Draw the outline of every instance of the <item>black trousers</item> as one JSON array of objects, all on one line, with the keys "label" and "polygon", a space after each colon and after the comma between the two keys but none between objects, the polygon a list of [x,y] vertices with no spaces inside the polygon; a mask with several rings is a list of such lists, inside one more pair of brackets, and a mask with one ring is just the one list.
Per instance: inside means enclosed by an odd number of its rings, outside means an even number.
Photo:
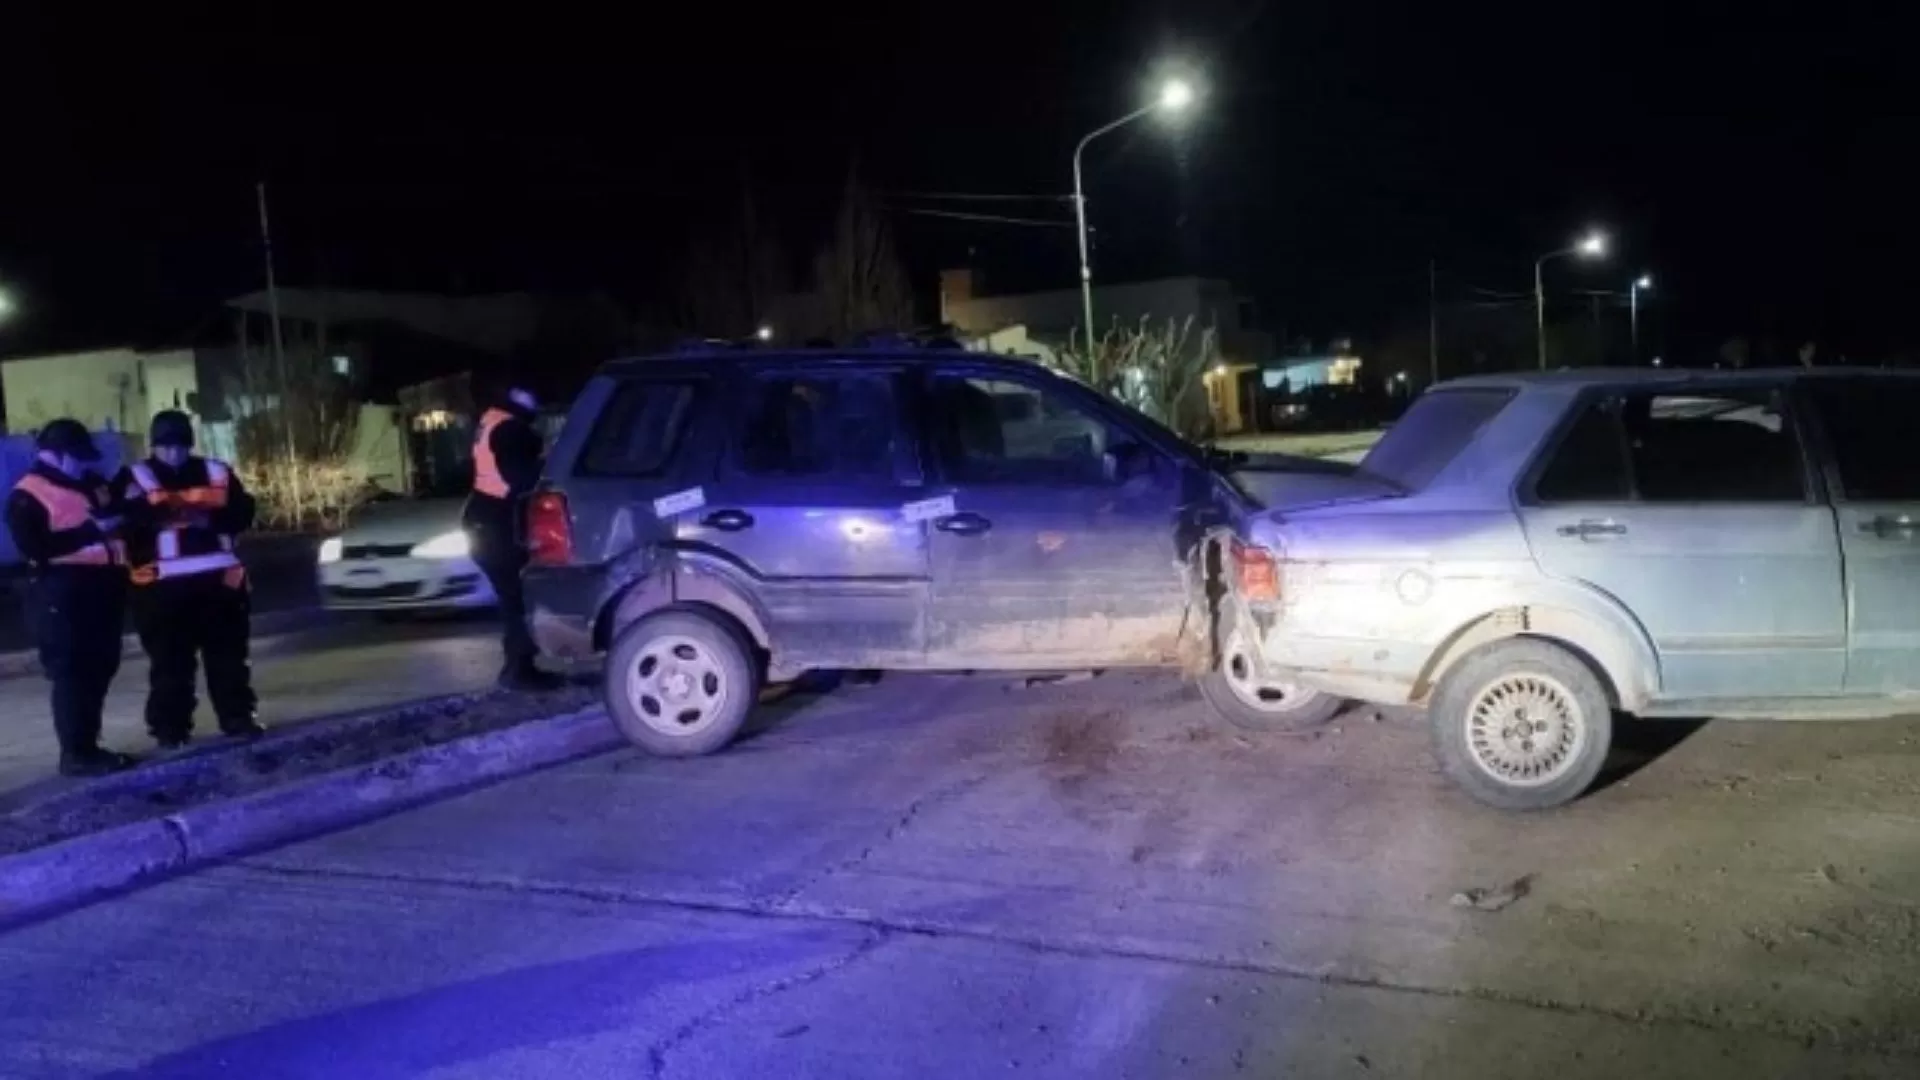
[{"label": "black trousers", "polygon": [[487,578],[498,599],[502,630],[504,665],[508,670],[523,670],[533,665],[537,650],[527,627],[527,616],[521,574],[527,563],[527,553],[520,545],[509,522],[470,521],[468,525],[474,561]]},{"label": "black trousers", "polygon": [[221,728],[228,731],[252,721],[258,703],[250,681],[250,592],[243,578],[236,588],[217,570],[133,587],[133,613],[140,640],[149,660],[149,691],[145,715],[148,731],[157,739],[189,735],[197,705],[196,664],[204,662],[208,692]]},{"label": "black trousers", "polygon": [[121,661],[126,583],[121,569],[53,568],[34,581],[29,589],[30,623],[35,634],[40,662],[51,683],[51,702],[55,730],[63,756],[83,756],[99,748],[104,701]]}]

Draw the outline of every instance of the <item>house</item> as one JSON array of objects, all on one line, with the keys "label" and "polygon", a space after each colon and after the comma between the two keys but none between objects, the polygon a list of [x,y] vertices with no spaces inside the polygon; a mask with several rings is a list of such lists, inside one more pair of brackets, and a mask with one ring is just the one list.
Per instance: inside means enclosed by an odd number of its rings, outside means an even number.
[{"label": "house", "polygon": [[[1134,328],[1144,320],[1155,325],[1191,322],[1196,330],[1211,328],[1217,336],[1220,361],[1205,378],[1208,405],[1216,431],[1229,432],[1248,426],[1251,402],[1243,399],[1243,374],[1261,369],[1271,362],[1275,353],[1274,336],[1256,328],[1255,305],[1224,280],[1189,276],[1095,286],[1092,297],[1097,334],[1117,326]],[[1051,364],[1059,351],[1083,335],[1084,310],[1082,292],[1076,288],[1007,295],[984,295],[975,271],[953,268],[940,275],[940,317],[972,347],[1005,355],[1027,356]]]},{"label": "house", "polygon": [[[116,432],[127,459],[146,455],[146,430],[154,414],[171,408],[185,411],[195,419],[201,451],[245,466],[237,445],[235,425],[248,409],[232,410],[216,389],[223,358],[218,350],[175,348],[148,350],[121,346],[77,352],[13,358],[0,362],[0,400],[8,433],[31,434],[53,419],[71,416],[96,431]],[[369,477],[405,479],[402,443],[392,408],[362,403],[352,457],[363,464]]]}]

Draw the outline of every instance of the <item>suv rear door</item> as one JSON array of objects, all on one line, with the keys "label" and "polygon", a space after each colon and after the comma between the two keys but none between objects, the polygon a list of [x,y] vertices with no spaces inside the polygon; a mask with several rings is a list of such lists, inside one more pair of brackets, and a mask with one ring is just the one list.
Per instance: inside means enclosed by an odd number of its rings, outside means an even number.
[{"label": "suv rear door", "polygon": [[673,515],[659,513],[660,499],[698,487],[714,467],[716,435],[711,422],[717,388],[711,373],[669,362],[598,376],[586,386],[554,446],[547,471],[567,493],[576,561],[598,565],[622,558],[643,547],[671,539],[674,527]]},{"label": "suv rear door", "polygon": [[1521,486],[1520,512],[1535,559],[1547,574],[1583,583],[1617,600],[1642,624],[1659,654],[1663,698],[1686,699],[1804,696],[1839,693],[1843,680],[1846,636],[1840,552],[1831,511],[1820,501],[1795,418],[1778,388],[1747,384],[1600,391],[1586,395]]},{"label": "suv rear door", "polygon": [[[928,509],[932,585],[928,630],[929,664],[942,667],[1032,668],[1161,664],[1176,659],[1187,601],[1178,541],[1184,466],[1125,425],[1124,413],[1056,375],[945,363],[929,377],[924,427],[936,474]],[[1135,463],[1125,483],[1115,469],[1123,458]]]},{"label": "suv rear door", "polygon": [[902,421],[906,387],[898,366],[825,362],[808,366],[785,362],[742,366],[729,388],[728,429],[719,469],[705,490],[704,507],[689,512],[680,540],[721,553],[749,576],[784,667],[853,668],[915,667],[921,663],[929,560],[925,527],[902,516],[901,507],[919,496],[922,479],[916,450]]},{"label": "suv rear door", "polygon": [[1817,375],[1803,380],[1803,394],[1819,424],[1828,453],[1828,486],[1836,506],[1840,541],[1845,559],[1849,647],[1845,684],[1850,693],[1908,692],[1920,687],[1920,440],[1914,433],[1915,416],[1920,416],[1920,379]]}]

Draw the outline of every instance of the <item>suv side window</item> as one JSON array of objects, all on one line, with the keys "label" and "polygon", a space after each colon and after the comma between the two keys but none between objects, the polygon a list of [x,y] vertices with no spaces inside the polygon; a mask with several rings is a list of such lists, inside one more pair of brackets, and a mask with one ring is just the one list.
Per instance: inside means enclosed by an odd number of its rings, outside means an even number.
[{"label": "suv side window", "polygon": [[1806,395],[1825,434],[1839,474],[1840,496],[1849,501],[1920,501],[1920,439],[1912,432],[1916,407],[1920,407],[1920,382],[1898,379],[1840,379],[1816,378],[1805,381]]},{"label": "suv side window", "polygon": [[736,440],[735,468],[749,476],[786,478],[807,477],[892,481],[896,476],[897,413],[892,374],[881,372],[777,372],[762,372],[750,378],[742,415],[743,423]]},{"label": "suv side window", "polygon": [[1794,426],[1783,413],[1774,390],[1762,389],[1698,393],[1636,393],[1622,396],[1619,408],[1638,498],[1645,502],[1803,502],[1807,496],[1804,459]]},{"label": "suv side window", "polygon": [[1062,395],[1021,382],[943,373],[933,376],[929,403],[930,439],[945,476],[955,483],[1034,483],[1099,484],[1108,482],[1105,455],[1112,446],[1128,441],[1103,420]]},{"label": "suv side window", "polygon": [[644,477],[661,474],[669,466],[687,427],[697,389],[691,382],[635,379],[619,385],[595,422],[576,470],[585,476]]},{"label": "suv side window", "polygon": [[1554,450],[1553,455],[1535,482],[1534,496],[1541,503],[1628,501],[1632,495],[1632,475],[1613,400],[1599,397],[1585,404]]}]

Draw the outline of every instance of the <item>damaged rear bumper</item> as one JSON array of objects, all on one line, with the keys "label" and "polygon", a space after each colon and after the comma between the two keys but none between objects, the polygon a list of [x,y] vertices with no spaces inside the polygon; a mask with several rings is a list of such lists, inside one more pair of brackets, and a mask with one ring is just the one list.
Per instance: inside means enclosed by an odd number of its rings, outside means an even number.
[{"label": "damaged rear bumper", "polygon": [[601,575],[593,568],[563,567],[530,567],[524,572],[523,585],[526,600],[528,629],[540,654],[545,657],[571,662],[592,659],[600,650],[594,631],[602,587]]}]

